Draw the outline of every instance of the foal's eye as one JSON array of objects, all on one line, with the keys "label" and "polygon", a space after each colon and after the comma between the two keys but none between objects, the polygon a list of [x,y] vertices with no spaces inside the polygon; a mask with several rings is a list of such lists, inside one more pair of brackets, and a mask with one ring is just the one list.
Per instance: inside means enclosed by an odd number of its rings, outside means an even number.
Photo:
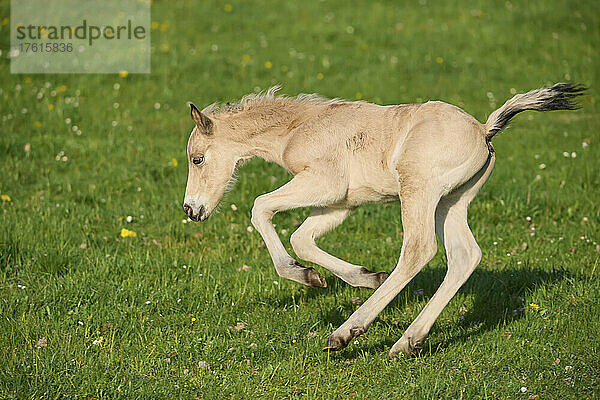
[{"label": "foal's eye", "polygon": [[193,163],[193,164],[198,165],[202,164],[204,161],[204,156],[197,156],[192,159]]}]

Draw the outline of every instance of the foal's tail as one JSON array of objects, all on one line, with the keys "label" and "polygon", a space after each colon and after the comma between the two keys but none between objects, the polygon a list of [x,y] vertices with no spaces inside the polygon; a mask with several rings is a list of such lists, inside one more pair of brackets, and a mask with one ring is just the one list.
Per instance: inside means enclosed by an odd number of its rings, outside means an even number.
[{"label": "foal's tail", "polygon": [[587,88],[581,85],[569,83],[558,83],[551,87],[539,89],[522,94],[518,94],[509,100],[501,107],[493,112],[489,117],[485,125],[486,131],[486,138],[490,139],[497,133],[501,131],[512,117],[521,112],[527,110],[545,111],[558,110],[572,110],[580,108],[580,105],[573,99],[584,94]]}]

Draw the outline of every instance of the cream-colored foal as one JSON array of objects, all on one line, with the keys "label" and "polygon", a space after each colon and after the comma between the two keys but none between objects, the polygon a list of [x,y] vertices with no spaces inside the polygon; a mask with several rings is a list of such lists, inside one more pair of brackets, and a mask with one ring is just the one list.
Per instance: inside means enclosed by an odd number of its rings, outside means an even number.
[{"label": "cream-colored foal", "polygon": [[[287,253],[271,222],[274,213],[298,207],[313,207],[311,214],[289,239],[298,257],[323,267],[351,285],[377,289],[370,298],[333,333],[326,346],[325,350],[341,350],[354,338],[364,332],[381,311],[437,253],[436,233],[445,247],[448,261],[448,271],[440,287],[423,310],[389,352],[391,357],[400,354],[411,355],[418,351],[437,317],[480,262],[481,252],[467,224],[468,205],[491,174],[496,159],[490,140],[516,114],[525,110],[566,110],[577,108],[572,99],[585,91],[581,86],[563,83],[515,96],[491,114],[484,125],[459,108],[442,102],[403,105],[381,106],[367,103],[325,99],[315,95],[301,95],[296,98],[275,96],[276,87],[261,95],[246,96],[239,103],[222,107],[211,105],[201,112],[191,104],[191,115],[195,125],[188,142],[189,171],[183,211],[194,221],[205,220],[220,201],[237,165],[245,160],[255,157],[278,163],[292,174],[293,178],[279,189],[256,198],[252,212],[252,223],[263,238],[279,276],[310,286],[325,287],[327,282],[317,270],[301,265]],[[399,261],[391,274],[373,272],[361,266],[348,263],[318,248],[314,240],[338,225],[358,206],[365,203],[395,201],[401,200],[401,215],[404,237]]]}]

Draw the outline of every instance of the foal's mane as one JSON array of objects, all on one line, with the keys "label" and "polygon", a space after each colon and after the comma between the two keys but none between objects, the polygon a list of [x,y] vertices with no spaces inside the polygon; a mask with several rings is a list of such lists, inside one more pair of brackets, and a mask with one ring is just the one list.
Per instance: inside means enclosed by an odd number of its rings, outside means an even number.
[{"label": "foal's mane", "polygon": [[302,93],[294,97],[283,95],[275,95],[281,89],[281,85],[274,85],[266,91],[255,93],[251,93],[244,96],[238,101],[234,103],[228,103],[223,104],[217,103],[212,103],[201,111],[206,114],[216,114],[238,112],[246,110],[253,106],[275,101],[283,103],[323,104],[321,105],[340,103],[344,101],[338,98],[330,99],[315,93],[309,94]]}]

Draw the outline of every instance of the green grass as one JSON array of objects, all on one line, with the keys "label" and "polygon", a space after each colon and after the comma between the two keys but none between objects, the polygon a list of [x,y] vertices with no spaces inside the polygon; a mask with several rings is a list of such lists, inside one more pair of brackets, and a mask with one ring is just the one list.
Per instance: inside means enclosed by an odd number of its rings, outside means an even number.
[{"label": "green grass", "polygon": [[[536,399],[600,398],[600,273],[599,258],[600,142],[599,127],[600,3],[593,1],[518,2],[426,1],[410,3],[375,1],[231,1],[232,12],[226,12],[222,1],[155,1],[152,20],[160,23],[154,31],[151,75],[9,75],[9,25],[0,25],[0,106],[0,192],[12,198],[0,204],[0,398],[408,398]],[[186,182],[185,145],[191,127],[186,102],[206,105],[281,83],[285,93],[316,92],[332,97],[357,98],[387,104],[441,99],[460,106],[482,121],[511,95],[511,87],[521,92],[567,79],[592,86],[580,112],[526,113],[516,117],[512,128],[494,138],[498,161],[493,175],[470,208],[470,224],[484,254],[481,265],[440,316],[419,358],[389,361],[386,353],[430,298],[446,273],[443,251],[389,305],[363,336],[336,355],[320,351],[329,334],[353,312],[352,297],[368,298],[371,290],[351,288],[323,270],[330,286],[312,290],[278,278],[257,232],[247,232],[254,197],[284,184],[290,177],[280,168],[257,159],[240,168],[238,185],[223,200],[220,211],[203,224],[183,223],[181,205]],[[319,243],[329,252],[376,270],[390,271],[397,261],[402,239],[398,204],[363,207]],[[308,214],[307,209],[279,214],[274,220],[287,248],[294,225]],[[135,238],[119,238],[122,227],[138,232]],[[8,2],[1,2],[0,15],[9,16]],[[36,348],[43,337],[48,346]],[[241,321],[245,329],[231,328]],[[244,263],[252,269],[237,271]]]}]

